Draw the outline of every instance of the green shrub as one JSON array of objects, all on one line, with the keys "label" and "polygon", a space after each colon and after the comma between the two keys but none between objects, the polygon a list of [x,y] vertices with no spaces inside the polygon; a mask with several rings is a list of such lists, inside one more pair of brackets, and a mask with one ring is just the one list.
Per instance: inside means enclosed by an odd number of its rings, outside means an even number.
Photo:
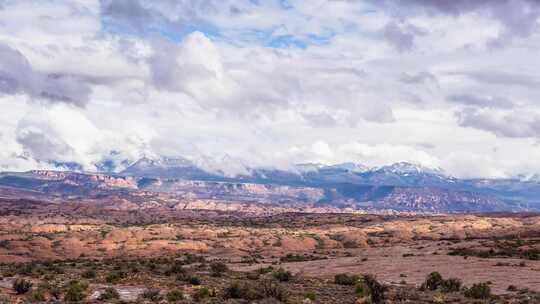
[{"label": "green shrub", "polygon": [[360,277],[356,275],[350,275],[343,273],[339,274],[336,274],[334,278],[334,283],[338,285],[354,285],[359,281]]},{"label": "green shrub", "polygon": [[478,299],[489,299],[491,296],[491,291],[489,285],[486,283],[477,283],[472,286],[464,291],[464,295],[469,298]]},{"label": "green shrub", "polygon": [[315,301],[317,297],[315,293],[313,292],[307,292],[304,297],[307,299],[312,300],[310,301]]},{"label": "green shrub", "polygon": [[30,275],[34,272],[35,266],[33,263],[29,263],[25,264],[22,264],[17,267],[16,272],[17,273],[21,275]]},{"label": "green shrub", "polygon": [[453,292],[459,292],[461,288],[462,284],[462,282],[460,279],[456,278],[450,278],[448,279],[443,281],[440,287],[441,291],[444,292],[448,293]]},{"label": "green shrub", "polygon": [[113,284],[117,283],[122,279],[126,277],[126,273],[121,271],[113,271],[107,275],[105,279],[107,283]]},{"label": "green shrub", "polygon": [[15,292],[20,295],[20,294],[24,294],[28,292],[31,288],[33,284],[33,283],[27,280],[23,279],[17,279],[13,282],[12,286]]},{"label": "green shrub", "polygon": [[194,299],[197,301],[199,301],[206,298],[210,297],[210,292],[208,288],[205,287],[201,287],[203,288],[198,289],[196,293],[194,295]]},{"label": "green shrub", "polygon": [[78,302],[83,301],[86,297],[86,291],[88,287],[88,284],[84,282],[75,281],[71,281],[68,285],[67,290],[64,296],[64,300],[67,302]]},{"label": "green shrub", "polygon": [[39,289],[32,291],[28,296],[28,300],[31,302],[43,302],[47,299],[45,299],[45,294],[43,289]]},{"label": "green shrub", "polygon": [[192,285],[199,285],[201,284],[201,280],[196,276],[192,275],[179,275],[178,277],[177,275],[177,280],[182,281],[184,281]]},{"label": "green shrub", "polygon": [[269,267],[264,267],[257,269],[257,272],[260,274],[266,274],[271,272],[275,269],[271,266],[267,266]]},{"label": "green shrub", "polygon": [[180,301],[184,299],[184,295],[182,291],[178,289],[174,289],[174,290],[169,291],[166,296],[167,297],[167,301],[172,303]]},{"label": "green shrub", "polygon": [[219,277],[228,270],[228,268],[226,264],[219,262],[213,262],[215,263],[211,263],[210,266],[211,275],[215,277]]},{"label": "green shrub", "polygon": [[292,276],[291,272],[287,271],[282,268],[279,268],[279,269],[273,272],[273,277],[279,281],[282,282],[286,282],[291,280]]},{"label": "green shrub", "polygon": [[111,287],[108,287],[101,293],[98,299],[99,300],[104,301],[118,299],[120,298],[120,296],[118,292],[115,288]]},{"label": "green shrub", "polygon": [[225,298],[238,299],[255,300],[261,298],[257,291],[252,285],[245,283],[234,282],[225,289]]},{"label": "green shrub", "polygon": [[172,275],[176,275],[186,273],[186,270],[185,270],[180,262],[175,262],[175,263],[171,265],[171,266],[165,273],[165,275],[169,276]]}]

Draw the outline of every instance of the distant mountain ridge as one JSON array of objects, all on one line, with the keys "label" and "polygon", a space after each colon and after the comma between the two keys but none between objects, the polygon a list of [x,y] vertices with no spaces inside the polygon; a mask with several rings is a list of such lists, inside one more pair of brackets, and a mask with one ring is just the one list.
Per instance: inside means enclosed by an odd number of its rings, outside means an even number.
[{"label": "distant mountain ridge", "polygon": [[299,164],[287,170],[264,168],[247,168],[249,173],[232,177],[223,175],[218,172],[209,172],[199,167],[193,162],[184,159],[180,162],[182,166],[171,166],[166,169],[151,168],[142,171],[136,163],[120,173],[124,175],[222,181],[236,182],[271,183],[289,185],[344,189],[356,186],[391,187],[428,188],[465,193],[472,193],[505,202],[511,205],[510,209],[525,202],[529,206],[540,208],[540,179],[533,176],[511,179],[461,179],[453,177],[440,168],[429,168],[421,165],[403,162],[377,167],[369,167],[352,162],[330,165],[315,163],[309,163]]},{"label": "distant mountain ridge", "polygon": [[34,171],[23,173],[0,173],[0,185],[47,193],[78,195],[99,192],[106,196],[108,191],[149,191],[157,193],[182,194],[190,193],[200,199],[220,199],[230,201],[252,199],[256,202],[262,199],[267,203],[273,201],[289,205],[295,202],[323,208],[343,208],[355,210],[388,210],[435,213],[440,212],[475,212],[540,210],[540,183],[533,178],[523,179],[461,179],[450,176],[441,169],[403,162],[372,168],[351,162],[331,165],[306,163],[297,165],[289,169],[251,168],[231,159],[223,159],[232,163],[234,170],[222,170],[210,160],[192,160],[185,158],[157,158],[143,157],[120,172],[84,173],[65,171]]}]

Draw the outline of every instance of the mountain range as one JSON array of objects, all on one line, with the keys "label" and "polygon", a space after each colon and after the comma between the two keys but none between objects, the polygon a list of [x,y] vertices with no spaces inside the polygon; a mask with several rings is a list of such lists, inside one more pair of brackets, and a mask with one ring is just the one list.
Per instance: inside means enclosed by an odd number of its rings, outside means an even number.
[{"label": "mountain range", "polygon": [[421,165],[403,162],[372,168],[351,162],[331,165],[309,163],[296,165],[292,168],[285,170],[262,168],[245,168],[246,174],[231,176],[217,170],[210,171],[185,158],[160,158],[156,159],[142,158],[119,173],[119,175],[131,176],[182,179],[239,182],[281,184],[288,185],[324,187],[340,185],[359,185],[401,187],[420,187],[437,188],[455,191],[468,191],[497,197],[503,200],[519,202],[540,203],[540,180],[534,176],[521,176],[516,178],[496,179],[481,178],[473,179],[461,179],[453,177],[447,174],[441,168],[429,168]]},{"label": "mountain range", "polygon": [[[153,158],[143,157],[119,172],[111,172],[111,166],[103,166],[101,172],[86,173],[78,171],[72,163],[72,171],[32,171],[23,173],[7,172],[0,174],[0,187],[5,187],[60,197],[106,196],[126,192],[146,192],[190,199],[263,205],[267,208],[290,208],[295,211],[326,210],[388,211],[434,213],[460,212],[525,211],[540,210],[540,182],[534,175],[510,179],[461,179],[450,176],[442,170],[404,162],[373,168],[351,162],[331,165],[309,163],[299,164],[289,169],[255,168],[244,166],[236,170],[240,174],[231,174],[218,169],[209,162],[192,161],[185,158]],[[204,207],[203,201],[198,201],[197,206]]]}]

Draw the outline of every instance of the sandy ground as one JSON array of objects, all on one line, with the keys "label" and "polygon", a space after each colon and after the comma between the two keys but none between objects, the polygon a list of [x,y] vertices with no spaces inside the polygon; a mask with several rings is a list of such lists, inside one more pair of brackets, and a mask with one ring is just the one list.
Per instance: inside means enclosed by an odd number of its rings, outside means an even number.
[{"label": "sandy ground", "polygon": [[[294,273],[301,273],[306,276],[325,278],[332,280],[334,275],[340,273],[362,274],[373,273],[383,282],[397,284],[402,281],[412,284],[420,285],[425,279],[426,275],[434,271],[438,271],[446,278],[453,277],[461,279],[466,286],[474,283],[492,281],[492,291],[497,294],[502,294],[506,292],[507,287],[511,284],[521,288],[528,288],[536,291],[540,291],[540,261],[529,261],[525,260],[500,258],[484,259],[472,257],[465,259],[460,256],[448,256],[444,251],[434,256],[432,248],[428,247],[421,250],[417,250],[411,247],[399,246],[380,248],[367,248],[356,251],[353,257],[340,257],[321,260],[280,264],[280,266]],[[262,266],[253,264],[252,266],[234,266],[238,270],[252,270]],[[499,262],[508,263],[513,266],[494,266]],[[523,261],[527,264],[524,268],[517,265]],[[403,253],[412,253],[416,255],[404,257]],[[367,257],[367,261],[361,261]]]}]

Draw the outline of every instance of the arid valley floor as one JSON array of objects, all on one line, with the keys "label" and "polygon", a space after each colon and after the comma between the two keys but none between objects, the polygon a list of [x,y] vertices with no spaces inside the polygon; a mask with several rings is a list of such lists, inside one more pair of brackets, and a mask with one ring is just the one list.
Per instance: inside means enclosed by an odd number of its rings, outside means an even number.
[{"label": "arid valley floor", "polygon": [[[59,210],[35,207],[6,200],[2,202],[2,216],[0,220],[0,301],[7,302],[91,302],[268,303],[500,303],[540,303],[540,266],[540,216],[529,214],[454,215],[428,216],[283,213],[269,216],[246,217],[234,212],[198,211],[179,211],[168,217],[148,211],[128,211],[90,212],[76,208]],[[458,285],[447,284],[449,278]],[[381,299],[377,298],[378,291],[384,295]]]}]

